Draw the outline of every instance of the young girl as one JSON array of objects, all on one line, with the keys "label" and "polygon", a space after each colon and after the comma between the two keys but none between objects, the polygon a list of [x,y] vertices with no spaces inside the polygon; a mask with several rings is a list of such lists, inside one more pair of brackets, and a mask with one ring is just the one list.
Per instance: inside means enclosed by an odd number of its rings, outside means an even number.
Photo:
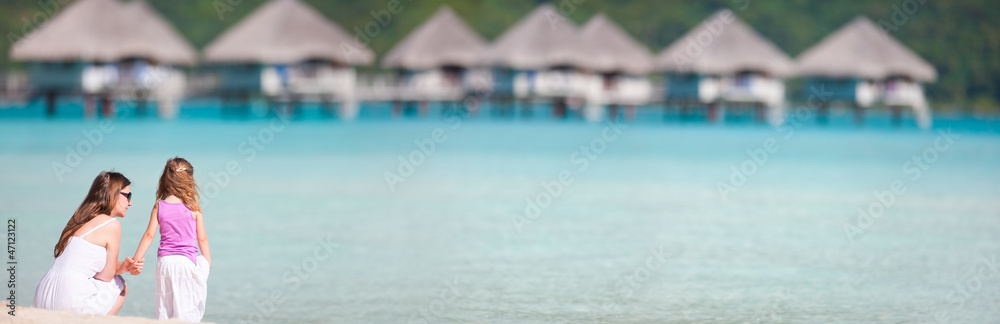
[{"label": "young girl", "polygon": [[[189,162],[182,158],[176,157],[167,161],[159,182],[156,195],[158,201],[152,210],[148,227],[134,255],[136,262],[141,262],[145,253],[155,236],[155,233],[159,227],[160,241],[155,277],[155,301],[157,318],[161,320],[177,318],[186,321],[199,322],[204,315],[207,292],[207,280],[211,263],[209,246],[198,201],[198,188],[194,181],[193,168]],[[133,268],[132,274],[141,273],[142,268],[141,263]],[[196,242],[201,251],[199,257]]]}]

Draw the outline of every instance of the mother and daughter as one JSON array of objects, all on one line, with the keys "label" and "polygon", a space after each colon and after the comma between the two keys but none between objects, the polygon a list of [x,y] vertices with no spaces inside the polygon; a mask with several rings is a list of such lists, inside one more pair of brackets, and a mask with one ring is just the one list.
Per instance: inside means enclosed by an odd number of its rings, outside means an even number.
[{"label": "mother and daughter", "polygon": [[198,188],[194,180],[194,169],[186,159],[176,157],[167,161],[156,190],[157,203],[153,207],[148,226],[133,257],[118,262],[119,247],[121,238],[121,225],[115,218],[124,217],[131,203],[132,192],[129,179],[117,172],[102,172],[94,180],[88,193],[63,230],[54,249],[55,262],[36,287],[33,304],[36,308],[67,311],[85,314],[116,315],[124,304],[128,289],[121,274],[128,272],[135,277],[142,272],[146,252],[159,229],[160,237],[155,274],[155,306],[158,319],[178,319],[195,322],[200,321],[204,314],[207,291],[207,280],[211,266],[211,256],[199,202]]}]

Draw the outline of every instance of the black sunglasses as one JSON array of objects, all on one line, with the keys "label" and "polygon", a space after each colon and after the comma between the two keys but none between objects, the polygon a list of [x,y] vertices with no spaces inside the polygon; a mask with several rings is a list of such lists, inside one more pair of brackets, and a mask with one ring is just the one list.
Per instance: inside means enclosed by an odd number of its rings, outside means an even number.
[{"label": "black sunglasses", "polygon": [[127,198],[130,203],[131,199],[132,194],[131,192],[127,193],[123,192],[119,192]]}]

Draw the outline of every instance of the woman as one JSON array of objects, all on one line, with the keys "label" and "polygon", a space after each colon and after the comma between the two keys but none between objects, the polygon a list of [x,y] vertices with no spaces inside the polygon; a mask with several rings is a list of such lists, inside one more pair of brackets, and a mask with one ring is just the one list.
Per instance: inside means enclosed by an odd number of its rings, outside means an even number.
[{"label": "woman", "polygon": [[85,314],[116,315],[123,305],[128,291],[120,274],[128,271],[137,265],[130,257],[121,262],[117,262],[121,235],[121,225],[114,217],[124,217],[130,205],[131,192],[130,181],[118,172],[102,172],[94,180],[87,196],[66,225],[54,250],[55,260],[53,265],[39,283],[35,292],[33,306],[42,309],[68,311]]}]

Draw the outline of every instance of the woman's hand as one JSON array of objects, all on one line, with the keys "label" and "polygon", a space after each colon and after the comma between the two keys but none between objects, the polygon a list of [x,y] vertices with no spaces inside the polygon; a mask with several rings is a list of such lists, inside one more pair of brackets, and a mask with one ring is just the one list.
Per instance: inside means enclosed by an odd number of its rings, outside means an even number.
[{"label": "woman's hand", "polygon": [[116,276],[126,272],[131,272],[132,268],[134,267],[135,261],[133,258],[129,257],[128,256],[125,260],[120,263],[118,269],[117,269],[115,274]]},{"label": "woman's hand", "polygon": [[141,274],[143,268],[144,262],[144,258],[137,258],[139,259],[135,259],[134,263],[131,268],[130,270],[130,274],[134,276]]}]

